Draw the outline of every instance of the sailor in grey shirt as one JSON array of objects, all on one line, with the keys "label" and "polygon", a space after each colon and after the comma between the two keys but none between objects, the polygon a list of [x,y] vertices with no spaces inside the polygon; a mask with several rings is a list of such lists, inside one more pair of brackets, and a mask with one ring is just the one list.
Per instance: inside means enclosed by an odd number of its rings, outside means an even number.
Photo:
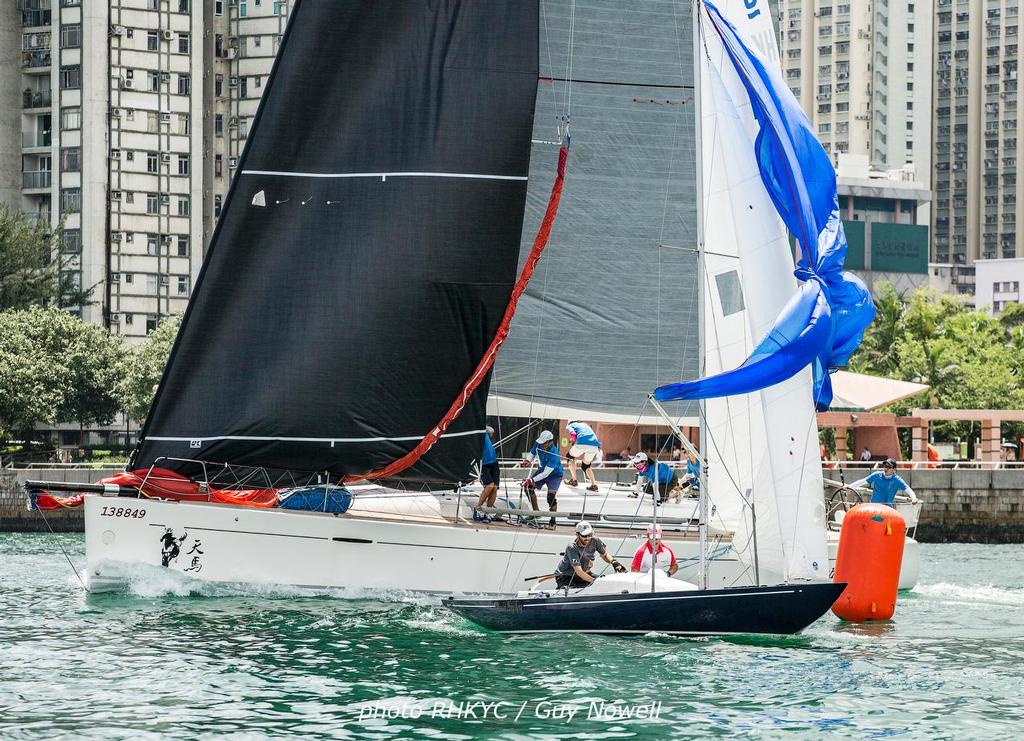
[{"label": "sailor in grey shirt", "polygon": [[563,558],[555,570],[556,583],[559,588],[566,587],[572,588],[588,586],[596,577],[590,573],[596,554],[600,554],[603,560],[612,565],[616,572],[622,573],[627,569],[609,555],[603,541],[593,535],[593,527],[587,521],[580,521],[576,527],[576,539],[566,547]]}]

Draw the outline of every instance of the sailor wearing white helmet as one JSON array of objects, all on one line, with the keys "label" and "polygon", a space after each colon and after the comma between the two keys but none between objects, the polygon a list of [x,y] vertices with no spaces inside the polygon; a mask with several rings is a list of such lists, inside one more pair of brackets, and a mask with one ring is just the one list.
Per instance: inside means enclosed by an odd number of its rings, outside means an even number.
[{"label": "sailor wearing white helmet", "polygon": [[569,461],[570,479],[565,483],[574,487],[578,485],[576,467],[578,461],[582,462],[580,466],[589,482],[588,491],[599,491],[594,473],[590,468],[601,455],[601,444],[593,429],[585,423],[577,420],[570,420],[567,425],[566,430],[571,446],[567,454]]},{"label": "sailor wearing white helmet", "polygon": [[657,568],[672,576],[679,570],[675,555],[670,548],[662,543],[662,526],[652,524],[647,527],[647,538],[644,544],[637,550],[632,561],[630,570],[634,572],[649,573],[654,562]]},{"label": "sailor wearing white helmet", "polygon": [[[536,462],[537,468],[533,474],[524,480],[522,484],[528,495],[535,510],[539,509],[536,496],[535,490],[547,486],[547,501],[549,510],[553,512],[557,511],[557,502],[556,497],[558,489],[562,482],[564,472],[558,448],[554,443],[554,436],[550,431],[544,430],[538,436],[535,443],[525,458],[523,464],[529,466]],[[555,525],[554,517],[549,524]]]},{"label": "sailor wearing white helmet", "polygon": [[576,538],[566,548],[562,559],[555,570],[556,583],[559,588],[570,588],[585,587],[597,578],[591,571],[595,557],[598,553],[604,561],[612,565],[615,571],[621,573],[627,569],[608,554],[606,546],[600,538],[595,537],[592,525],[586,521],[580,521],[576,526]]}]

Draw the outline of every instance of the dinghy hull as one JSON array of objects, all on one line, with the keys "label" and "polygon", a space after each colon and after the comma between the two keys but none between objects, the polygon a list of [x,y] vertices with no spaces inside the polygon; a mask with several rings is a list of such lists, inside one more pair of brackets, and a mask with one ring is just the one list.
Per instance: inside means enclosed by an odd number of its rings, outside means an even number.
[{"label": "dinghy hull", "polygon": [[560,632],[634,635],[652,633],[693,636],[741,634],[796,634],[824,615],[846,587],[843,583],[808,583],[762,587],[736,588],[669,593],[641,593],[610,595],[489,599],[446,598],[444,605],[463,617],[493,631],[515,633],[549,633]]}]

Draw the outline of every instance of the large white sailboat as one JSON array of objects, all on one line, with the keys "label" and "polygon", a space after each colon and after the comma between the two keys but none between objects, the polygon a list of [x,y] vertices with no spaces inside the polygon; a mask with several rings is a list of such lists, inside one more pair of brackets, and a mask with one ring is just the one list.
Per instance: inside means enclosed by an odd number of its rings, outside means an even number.
[{"label": "large white sailboat", "polygon": [[[690,29],[690,4],[664,0],[639,11],[607,4],[602,19],[647,13],[652,28],[675,22],[659,41],[680,63],[651,84],[614,80],[614,59],[604,59],[607,79],[587,95],[571,60],[588,5],[545,3],[544,20],[565,29],[564,78],[550,58],[538,75],[538,7],[530,2],[320,3],[298,0],[193,299],[132,463],[151,485],[168,472],[196,484],[196,490],[319,487],[326,499],[338,478],[378,477],[382,483],[351,484],[352,503],[345,513],[244,505],[225,497],[164,498],[112,483],[85,497],[87,570],[91,590],[117,589],[146,568],[167,568],[202,581],[329,588],[469,593],[515,592],[532,576],[549,573],[581,516],[590,520],[617,557],[633,556],[654,507],[612,484],[591,495],[563,490],[552,530],[512,511],[505,522],[482,524],[468,518],[478,490],[462,485],[481,445],[488,372],[524,282],[515,262],[536,263],[543,239],[519,256],[524,208],[544,234],[559,204],[569,115],[559,130],[562,158],[546,205],[528,180],[551,183],[556,147],[545,139],[546,124],[534,120],[533,97],[549,86],[576,97],[571,160],[598,161],[623,133],[589,131],[585,122],[631,99],[623,119],[671,140],[664,151],[680,156],[698,102],[696,169],[700,207],[691,245],[665,245],[665,230],[636,238],[650,247],[650,261],[638,265],[631,255],[621,275],[606,264],[607,278],[635,286],[638,298],[666,287],[658,262],[688,260],[696,280],[688,300],[704,330],[703,347],[686,327],[695,368],[598,353],[601,366],[658,366],[638,381],[648,389],[693,375],[711,376],[744,364],[798,288],[784,225],[760,179],[755,151],[759,125],[719,36],[693,28],[693,47],[677,48]],[[751,393],[708,400],[701,418],[710,507],[704,519],[691,500],[658,508],[666,542],[680,558],[679,578],[695,582],[703,559],[710,587],[829,579],[830,567],[811,369]],[[720,15],[774,63],[778,55],[766,0],[722,0]],[[669,214],[685,158],[654,178],[664,187],[651,193],[647,174],[635,182],[599,181],[603,199],[661,197]],[[524,295],[524,315],[535,321],[559,301],[546,289]],[[495,391],[515,396],[524,360],[495,372]],[[513,325],[512,340],[541,344],[543,328]],[[537,348],[535,369],[552,367],[551,347]],[[593,198],[573,199],[571,181],[563,208],[586,209]],[[541,398],[534,381],[518,388],[518,398]],[[634,397],[634,414],[654,414],[643,397]],[[643,28],[626,35],[639,44],[629,55],[642,54]],[[589,384],[592,393],[623,394],[603,387],[604,377]],[[699,72],[691,87],[685,71],[695,58]],[[283,278],[294,283],[286,295],[274,290]],[[664,413],[677,419],[685,408],[678,404]]]}]

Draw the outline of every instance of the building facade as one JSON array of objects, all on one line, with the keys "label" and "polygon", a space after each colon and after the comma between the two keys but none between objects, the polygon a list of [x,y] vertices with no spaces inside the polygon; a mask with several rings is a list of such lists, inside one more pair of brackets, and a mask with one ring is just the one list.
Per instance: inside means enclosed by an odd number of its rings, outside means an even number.
[{"label": "building facade", "polygon": [[1024,258],[998,259],[983,259],[975,262],[976,290],[975,294],[976,306],[997,316],[1011,303],[1022,303],[1023,294],[1021,288],[1024,283]]},{"label": "building facade", "polygon": [[1024,205],[1017,196],[1017,164],[1020,154],[1017,132],[1019,0],[936,0],[934,112],[934,259],[938,264],[969,265],[980,259],[1010,258],[1024,254],[1016,224],[1024,217]]},{"label": "building facade", "polygon": [[140,340],[163,317],[185,308],[287,21],[288,3],[268,0],[116,0],[98,5],[73,0],[7,0],[0,38],[0,102],[0,199],[33,218],[64,229],[60,249],[67,254],[71,283],[92,289],[91,301],[77,310],[84,319],[108,326],[113,333]]},{"label": "building facade", "polygon": [[[783,75],[810,118],[824,147],[836,158],[843,153],[867,156],[873,168],[884,170],[914,165],[913,179],[927,182],[931,166],[931,154],[932,0],[779,0],[779,31]],[[918,215],[927,223],[927,205]]]}]

